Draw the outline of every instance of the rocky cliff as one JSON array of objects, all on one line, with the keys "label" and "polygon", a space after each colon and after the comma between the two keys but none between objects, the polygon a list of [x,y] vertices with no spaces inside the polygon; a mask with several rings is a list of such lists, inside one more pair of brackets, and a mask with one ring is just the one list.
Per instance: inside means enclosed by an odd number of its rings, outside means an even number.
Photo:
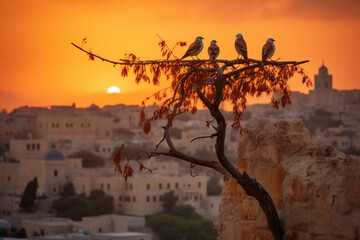
[{"label": "rocky cliff", "polygon": [[[256,119],[245,125],[243,134],[240,139],[238,151],[238,167],[240,171],[246,170],[249,176],[256,178],[270,194],[278,211],[285,234],[286,239],[302,240],[313,239],[319,240],[340,239],[359,239],[360,229],[360,157],[348,156],[331,146],[314,146],[311,142],[311,137],[301,120],[280,120]],[[239,239],[243,240],[262,239],[272,239],[272,235],[268,229],[265,216],[255,199],[246,195],[234,179],[230,179],[224,183],[222,194],[222,201],[220,205],[220,213],[214,224],[219,234],[218,240],[226,240]]]}]

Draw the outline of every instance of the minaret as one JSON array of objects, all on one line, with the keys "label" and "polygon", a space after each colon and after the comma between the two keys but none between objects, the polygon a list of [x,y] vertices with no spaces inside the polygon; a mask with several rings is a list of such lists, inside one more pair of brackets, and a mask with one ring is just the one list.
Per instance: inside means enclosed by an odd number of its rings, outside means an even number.
[{"label": "minaret", "polygon": [[315,86],[314,93],[315,101],[314,103],[316,107],[322,108],[326,108],[331,107],[334,103],[334,95],[332,87],[332,75],[330,75],[329,76],[327,67],[325,67],[324,63],[324,59],[322,62],[322,66],[319,68],[318,75],[315,75]]},{"label": "minaret", "polygon": [[328,70],[325,66],[324,63],[324,59],[322,65],[319,69],[319,71],[318,75],[315,75],[315,91],[328,91],[332,90],[332,75],[330,75],[328,74]]}]

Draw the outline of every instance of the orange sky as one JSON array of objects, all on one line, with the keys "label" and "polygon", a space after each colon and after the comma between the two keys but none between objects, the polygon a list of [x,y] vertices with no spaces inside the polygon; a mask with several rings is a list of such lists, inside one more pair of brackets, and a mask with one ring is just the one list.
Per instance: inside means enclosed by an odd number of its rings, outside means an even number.
[{"label": "orange sky", "polygon": [[[150,85],[145,84],[135,85],[132,76],[122,79],[119,69],[98,60],[91,62],[86,55],[71,46],[70,42],[80,43],[84,36],[88,38],[87,48],[104,57],[115,60],[123,57],[125,53],[132,52],[143,59],[161,59],[157,44],[159,40],[156,34],[160,35],[171,45],[178,41],[192,42],[199,35],[204,37],[205,50],[212,39],[216,39],[221,49],[219,58],[231,59],[237,57],[234,47],[235,34],[242,33],[247,42],[249,57],[260,59],[261,49],[267,38],[271,37],[275,39],[276,51],[274,57],[283,60],[302,60],[309,59],[310,63],[303,65],[312,78],[320,66],[323,58],[330,72],[334,77],[334,89],[360,89],[360,79],[359,74],[360,0],[263,0],[247,1],[243,0],[225,1],[204,0],[198,1],[152,1],[146,0],[134,1],[60,0],[56,1],[38,0],[0,0],[0,107],[10,110],[15,107],[26,105],[36,106],[67,105],[74,103],[80,107],[86,107],[93,103],[100,105],[121,103],[130,104],[140,104],[141,100],[157,90]],[[107,95],[105,90],[114,84],[122,90],[120,95]],[[309,91],[299,81],[292,80],[290,85],[292,90]],[[178,48],[175,53],[179,58],[187,48]],[[198,57],[208,58],[207,51],[203,51]],[[159,89],[168,85],[165,81]]]}]

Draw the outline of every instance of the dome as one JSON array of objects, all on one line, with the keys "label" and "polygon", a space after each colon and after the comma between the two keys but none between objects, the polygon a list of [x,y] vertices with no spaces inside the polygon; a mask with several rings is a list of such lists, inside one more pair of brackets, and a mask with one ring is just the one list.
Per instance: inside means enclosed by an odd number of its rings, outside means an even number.
[{"label": "dome", "polygon": [[10,229],[11,228],[11,224],[6,221],[7,220],[1,219],[0,220],[0,229]]},{"label": "dome", "polygon": [[323,64],[319,69],[319,74],[322,75],[328,75],[328,71],[327,67]]},{"label": "dome", "polygon": [[47,160],[65,160],[65,159],[62,153],[54,149],[53,149],[49,151],[45,154],[44,159]]}]

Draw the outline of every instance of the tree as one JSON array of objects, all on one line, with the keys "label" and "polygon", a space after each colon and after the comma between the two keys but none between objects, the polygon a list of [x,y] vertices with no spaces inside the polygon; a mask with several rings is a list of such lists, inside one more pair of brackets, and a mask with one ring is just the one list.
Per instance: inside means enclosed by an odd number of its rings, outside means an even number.
[{"label": "tree", "polygon": [[25,229],[24,228],[20,228],[20,229],[16,234],[16,238],[27,238],[27,234]]},{"label": "tree", "polygon": [[[73,43],[75,47],[88,54],[90,60],[98,59],[110,63],[115,67],[120,65],[122,77],[127,76],[131,68],[135,75],[135,82],[138,83],[142,81],[158,85],[163,76],[171,82],[169,87],[157,92],[142,103],[142,107],[145,108],[147,100],[154,98],[158,106],[151,116],[147,117],[143,109],[140,113],[140,124],[147,135],[151,130],[151,121],[166,118],[167,124],[163,127],[164,134],[162,139],[148,155],[150,157],[162,155],[177,158],[189,162],[192,166],[198,165],[211,168],[225,176],[226,180],[232,177],[240,184],[247,194],[257,199],[267,218],[267,222],[274,239],[283,239],[284,235],[276,209],[272,200],[268,193],[255,179],[250,177],[245,171],[239,171],[229,160],[225,152],[225,140],[227,123],[220,108],[221,103],[228,102],[232,105],[233,113],[233,122],[232,127],[242,132],[241,123],[242,113],[246,109],[247,97],[265,94],[272,96],[271,100],[274,107],[285,106],[291,103],[290,98],[288,81],[296,72],[302,76],[302,82],[309,86],[311,82],[300,65],[309,61],[282,61],[246,59],[225,60],[221,59],[211,60],[181,60],[175,57],[173,51],[176,46],[185,46],[186,42],[178,42],[173,48],[169,48],[162,38],[159,43],[164,60],[141,60],[133,54],[128,54],[125,58],[118,61],[109,60],[93,53]],[[208,136],[200,136],[194,139],[207,138],[214,139],[215,155],[210,158],[201,158],[189,155],[177,148],[172,140],[170,133],[174,120],[186,112],[196,113],[200,104],[209,111],[213,119],[208,119],[207,124],[214,132]],[[123,174],[125,179],[132,176],[133,170],[129,164],[129,159],[125,162],[125,166],[121,166],[123,146],[114,157],[115,170]],[[165,142],[169,150],[165,151],[159,150],[159,146]],[[139,162],[139,170],[147,169]]]},{"label": "tree", "polygon": [[165,193],[161,196],[162,198],[162,205],[164,212],[171,212],[175,205],[177,201],[177,197],[175,196],[174,191],[170,191]]},{"label": "tree", "polygon": [[23,194],[21,198],[20,204],[19,206],[24,210],[28,212],[30,211],[33,205],[36,198],[36,193],[38,186],[38,184],[37,177],[34,177],[34,179],[30,181],[29,182],[26,186]]},{"label": "tree", "polygon": [[74,184],[71,182],[67,182],[63,187],[63,188],[60,194],[63,197],[70,197],[75,195],[76,194],[75,191]]},{"label": "tree", "polygon": [[146,222],[147,226],[151,227],[158,236],[163,240],[172,239],[205,240],[215,240],[217,236],[216,230],[214,229],[211,221],[203,218],[203,217],[196,213],[195,209],[188,205],[179,205],[174,208],[172,212],[155,214],[146,216]]},{"label": "tree", "polygon": [[82,167],[87,168],[103,167],[105,164],[104,158],[101,157],[97,155],[87,151],[80,151],[67,156],[70,158],[81,158],[82,160]]},{"label": "tree", "polygon": [[113,213],[115,208],[114,205],[114,201],[112,197],[107,195],[101,190],[94,190],[90,193],[90,197],[86,197],[85,194],[80,194],[76,196],[70,197],[61,197],[53,201],[51,208],[56,211],[57,216],[70,218],[75,221],[79,220],[83,217],[88,216],[96,216]]}]

